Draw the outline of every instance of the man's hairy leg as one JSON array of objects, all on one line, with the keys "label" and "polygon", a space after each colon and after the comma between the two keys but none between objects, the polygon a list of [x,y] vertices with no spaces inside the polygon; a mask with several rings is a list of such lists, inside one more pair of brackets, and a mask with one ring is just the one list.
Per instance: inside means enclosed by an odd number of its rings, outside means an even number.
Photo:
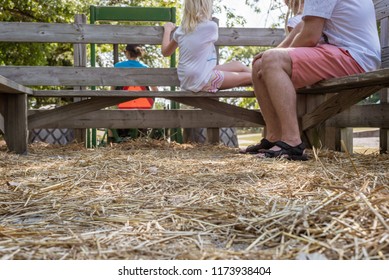
[{"label": "man's hairy leg", "polygon": [[[279,123],[281,132],[281,140],[292,146],[300,145],[301,141],[297,115],[296,100],[297,98],[295,89],[291,80],[292,63],[287,49],[278,48],[265,52],[262,58],[262,77],[268,93],[268,97],[270,99]],[[274,147],[275,151],[280,148]]]}]

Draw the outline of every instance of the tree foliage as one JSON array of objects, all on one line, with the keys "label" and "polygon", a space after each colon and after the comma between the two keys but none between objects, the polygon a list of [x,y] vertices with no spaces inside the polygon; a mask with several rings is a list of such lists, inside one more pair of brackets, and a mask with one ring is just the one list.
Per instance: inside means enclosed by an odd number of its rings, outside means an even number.
[{"label": "tree foliage", "polygon": [[[72,22],[76,13],[85,13],[92,0],[72,0],[68,1],[46,0],[0,0],[0,21],[46,22],[56,22],[61,23]],[[72,65],[72,49],[71,45],[59,44],[44,44],[36,43],[32,44],[20,43],[0,43],[0,65]]]},{"label": "tree foliage", "polygon": [[[168,7],[175,6],[177,9],[178,24],[181,17],[181,12],[182,0],[69,0],[65,1],[51,0],[0,0],[0,21],[46,22],[69,23],[74,21],[74,15],[82,13],[89,15],[89,5],[104,6],[133,6]],[[40,44],[10,43],[0,43],[0,65],[48,65],[52,66],[59,65],[72,65],[72,46],[69,44]],[[226,26],[243,26],[246,22],[242,16],[237,16],[234,7],[229,7],[225,5],[223,0],[214,0],[214,9],[216,13],[225,12],[227,16]],[[254,10],[259,12],[258,4],[260,0],[245,0],[245,4],[249,6]],[[150,62],[156,57],[151,55]],[[278,2],[281,0],[273,0],[273,2]]]}]

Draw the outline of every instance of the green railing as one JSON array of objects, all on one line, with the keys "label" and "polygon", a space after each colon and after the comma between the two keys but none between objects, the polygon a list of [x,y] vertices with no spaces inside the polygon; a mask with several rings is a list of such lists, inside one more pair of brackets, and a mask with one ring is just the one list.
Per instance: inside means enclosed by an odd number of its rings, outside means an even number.
[{"label": "green railing", "polygon": [[[99,21],[139,21],[162,22],[176,22],[176,7],[119,7],[97,6],[90,6],[90,24],[94,24]],[[96,129],[87,129],[87,147],[97,147],[97,133]],[[170,134],[170,140],[182,143],[182,134],[181,129],[171,129]],[[96,67],[96,48],[95,44],[91,44],[91,67]],[[172,54],[170,61],[170,67],[176,67],[176,55]],[[171,101],[171,109],[179,109],[179,103]]]}]

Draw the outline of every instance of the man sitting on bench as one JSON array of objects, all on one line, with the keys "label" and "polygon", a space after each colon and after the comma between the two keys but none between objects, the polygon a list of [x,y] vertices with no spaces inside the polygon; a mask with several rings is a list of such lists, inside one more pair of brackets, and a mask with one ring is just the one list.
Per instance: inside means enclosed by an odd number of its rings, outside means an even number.
[{"label": "man sitting on bench", "polygon": [[301,139],[297,115],[296,100],[296,89],[314,84],[323,79],[346,76],[376,70],[380,65],[380,46],[376,22],[374,6],[372,0],[305,0],[302,26],[292,31],[278,47],[258,54],[253,58],[253,76],[254,90],[266,123],[266,137],[257,146],[257,156],[267,158],[276,158],[283,157],[293,160],[308,160],[305,151],[305,146]]}]

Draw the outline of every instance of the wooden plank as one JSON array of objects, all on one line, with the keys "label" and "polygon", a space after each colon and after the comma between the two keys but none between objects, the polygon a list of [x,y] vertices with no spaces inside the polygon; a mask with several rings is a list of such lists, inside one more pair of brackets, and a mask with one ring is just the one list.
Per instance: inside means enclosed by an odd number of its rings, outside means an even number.
[{"label": "wooden plank", "polygon": [[[260,127],[263,125],[255,124],[239,119],[207,111],[195,109],[184,110],[102,110],[86,113],[81,115],[60,120],[37,127],[30,128],[174,128],[178,127],[187,128],[203,128],[207,126],[216,127]],[[42,110],[30,110],[28,114],[32,115],[38,112],[46,112]]]},{"label": "wooden plank", "polygon": [[349,152],[351,155],[353,152],[353,129],[349,127],[346,128],[341,128],[340,131],[340,135],[341,141],[343,141],[344,145],[345,146],[341,145],[340,151],[345,152]]},{"label": "wooden plank", "polygon": [[[139,69],[129,68],[109,68],[61,67],[39,66],[2,66],[0,69],[0,74],[7,78],[25,86],[43,85],[52,86],[113,86],[117,85],[122,86],[131,84],[136,85],[165,86],[179,86],[179,82],[175,68],[143,68]],[[389,86],[389,68],[386,68],[370,72],[339,78],[330,79],[319,83],[307,88],[299,89],[297,93],[304,94],[320,94],[361,87],[366,87],[374,85]]]},{"label": "wooden plank", "polygon": [[380,42],[382,47],[381,56],[381,66],[382,68],[389,67],[389,18],[385,18],[381,20],[380,25]]},{"label": "wooden plank", "polygon": [[380,140],[380,144],[379,145],[380,149],[380,153],[383,154],[388,152],[389,142],[389,129],[382,129],[381,127],[380,132],[380,137],[379,135]]},{"label": "wooden plank", "polygon": [[374,104],[370,105],[357,105],[353,106],[347,110],[331,118],[326,122],[327,126],[336,127],[389,127],[389,104]]},{"label": "wooden plank", "polygon": [[343,111],[367,97],[376,92],[382,87],[375,87],[363,88],[344,91],[340,94],[337,94],[331,97],[320,105],[313,111],[303,116],[302,121],[302,130],[306,130],[315,126]]},{"label": "wooden plank", "polygon": [[5,123],[4,116],[6,112],[6,106],[7,96],[5,95],[0,94],[0,133],[5,133]]},{"label": "wooden plank", "polygon": [[0,93],[14,94],[23,93],[27,94],[31,94],[33,93],[31,89],[24,86],[15,82],[15,81],[9,79],[5,77],[0,75]]},{"label": "wooden plank", "polygon": [[205,110],[228,116],[233,117],[247,121],[257,124],[264,125],[265,123],[261,113],[257,111],[247,109],[239,107],[213,99],[207,98],[194,98],[178,97],[176,98],[168,98],[174,101]]},{"label": "wooden plank", "polygon": [[211,128],[208,124],[207,126],[207,135],[206,142],[209,144],[216,145],[220,143],[220,133],[219,128]]},{"label": "wooden plank", "polygon": [[[298,100],[302,98],[302,96],[305,97],[303,103],[298,103],[298,114],[300,123],[300,130],[301,128],[301,117],[308,113],[312,112],[312,111],[324,101],[325,101],[326,95],[309,95],[301,94],[297,96]],[[305,142],[314,147],[319,147],[325,143],[324,138],[326,134],[326,130],[324,126],[321,125],[305,131],[301,131]],[[300,106],[304,108],[299,108]]]},{"label": "wooden plank", "polygon": [[178,91],[137,91],[115,90],[34,90],[33,96],[36,97],[119,97],[152,97],[165,98],[181,96],[190,97],[217,97],[215,98],[224,97],[245,97],[250,98],[255,97],[253,90],[248,91],[238,90],[228,90],[220,91],[216,93],[204,92]]},{"label": "wooden plank", "polygon": [[[383,47],[382,52],[382,67],[386,67],[389,66],[389,18],[387,17],[380,21],[380,36],[381,46]],[[385,153],[389,151],[389,126],[380,126],[380,153]],[[389,103],[389,89],[386,88],[380,91],[380,103],[383,104]]]},{"label": "wooden plank", "polygon": [[389,68],[385,68],[374,71],[338,78],[329,79],[318,83],[309,87],[300,89],[296,93],[303,94],[316,94],[333,93],[345,90],[358,88],[365,87],[376,86],[380,86],[381,88],[389,86]]},{"label": "wooden plank", "polygon": [[325,127],[325,132],[322,136],[324,140],[322,144],[325,148],[336,151],[341,151],[342,148],[341,143],[341,129],[337,127]]},{"label": "wooden plank", "polygon": [[2,114],[0,114],[0,132],[4,134],[5,132],[5,125],[4,118]]},{"label": "wooden plank", "polygon": [[[64,106],[42,113],[33,115],[29,117],[29,129],[43,127],[62,120],[107,107],[129,100],[128,98],[93,98]],[[213,112],[254,123],[260,125],[264,125],[264,121],[260,112],[246,109],[211,99],[203,98],[171,98],[175,101],[199,108],[205,109]]]},{"label": "wooden plank", "polygon": [[7,105],[4,120],[5,139],[9,150],[16,153],[21,154],[27,154],[28,135],[27,120],[27,94],[8,94],[7,97]]},{"label": "wooden plank", "polygon": [[122,102],[128,101],[134,98],[123,98],[119,97],[113,98],[96,98],[98,97],[90,99],[81,101],[66,105],[55,109],[32,115],[28,117],[28,126],[30,129],[35,128],[44,127],[51,124],[68,118],[75,117],[80,115],[107,107],[115,105]]},{"label": "wooden plank", "polygon": [[215,45],[218,46],[265,46],[274,47],[278,45],[284,39],[285,35],[285,30],[280,28],[219,28],[219,38]]},{"label": "wooden plank", "polygon": [[4,132],[6,142],[9,150],[21,154],[27,154],[27,148],[28,133],[27,126],[27,94],[32,94],[32,90],[5,77],[0,76],[0,93],[1,97],[0,114],[0,130]]},{"label": "wooden plank", "polygon": [[0,74],[16,82],[26,86],[113,86],[139,85],[158,86],[178,86],[179,82],[175,68],[114,68],[74,67],[64,66],[60,67],[40,66],[5,66],[0,68]]},{"label": "wooden plank", "polygon": [[[165,86],[179,86],[179,82],[175,68],[144,68],[140,69],[126,68],[94,68],[72,67],[26,66],[4,66],[0,68],[0,75],[26,86],[40,85],[55,86],[113,86],[117,85],[122,86],[131,84],[136,85]],[[330,79],[319,83],[307,88],[299,89],[297,92],[301,94],[319,94],[332,92],[336,92],[353,88],[364,87],[375,85],[379,85],[383,87],[389,86],[389,68],[386,68],[370,72],[339,78]]]},{"label": "wooden plank", "polygon": [[[73,47],[74,66],[79,67],[86,67],[87,65],[87,49],[86,44],[74,44]],[[75,129],[74,132],[74,140],[80,143],[86,143],[87,141],[86,133],[86,129]],[[76,24],[85,24],[87,21],[86,15],[82,14],[76,14],[74,20]],[[74,97],[72,101],[77,102],[87,98]],[[81,91],[87,89],[84,87],[76,87],[72,88],[75,90],[79,90]]]},{"label": "wooden plank", "polygon": [[[114,44],[141,44],[160,45],[162,41],[163,31],[163,26],[137,26],[100,24],[102,25],[88,24],[44,23],[24,22],[0,22],[0,41],[5,42],[39,42],[48,43],[52,42],[63,43],[81,43],[85,44],[89,43]],[[275,46],[279,44],[284,37],[284,29],[256,28],[219,28],[219,38],[215,45],[224,46],[228,45],[239,46]]]},{"label": "wooden plank", "polygon": [[30,22],[1,22],[0,25],[0,41],[7,42],[17,42],[68,43],[76,44],[81,43],[85,44],[90,43],[102,43],[111,44],[115,43],[132,44],[161,44],[163,29],[161,26],[139,26],[130,29],[128,25],[113,25],[103,24],[99,25],[93,24],[82,24],[52,23]]},{"label": "wooden plank", "polygon": [[382,60],[382,64],[381,66],[385,68],[389,68],[389,47],[386,47],[382,48],[382,54],[381,52],[382,57],[381,62]]},{"label": "wooden plank", "polygon": [[381,19],[389,16],[389,1],[387,0],[373,0],[375,7],[376,12],[376,16],[377,20],[379,20]]},{"label": "wooden plank", "polygon": [[385,48],[389,46],[389,19],[388,17],[383,19],[380,22],[380,43],[382,48]]}]

